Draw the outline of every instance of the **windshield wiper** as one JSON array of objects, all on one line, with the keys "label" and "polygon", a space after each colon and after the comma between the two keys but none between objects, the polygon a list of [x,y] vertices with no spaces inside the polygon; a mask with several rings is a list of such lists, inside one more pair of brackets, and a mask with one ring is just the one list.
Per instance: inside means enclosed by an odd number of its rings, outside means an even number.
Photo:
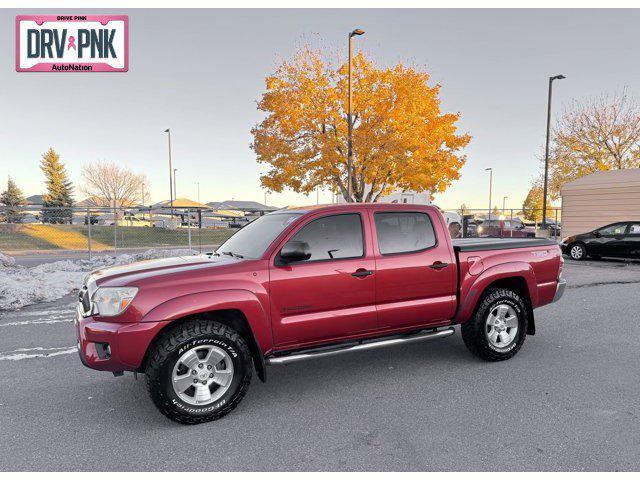
[{"label": "windshield wiper", "polygon": [[225,251],[220,253],[224,254],[222,255],[227,255],[240,259],[244,258],[241,254],[235,253],[231,251]]}]

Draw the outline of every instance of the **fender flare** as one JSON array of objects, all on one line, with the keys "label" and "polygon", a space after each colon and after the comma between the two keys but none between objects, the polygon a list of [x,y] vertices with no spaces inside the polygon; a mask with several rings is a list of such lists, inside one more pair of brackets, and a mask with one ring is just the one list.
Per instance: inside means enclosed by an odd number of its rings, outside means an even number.
[{"label": "fender flare", "polygon": [[141,322],[165,322],[168,327],[174,321],[185,317],[218,310],[238,310],[243,314],[247,321],[249,333],[253,337],[248,340],[254,342],[256,348],[250,348],[256,357],[254,359],[258,375],[264,382],[265,377],[264,354],[271,350],[273,346],[273,341],[269,318],[257,296],[249,290],[237,289],[217,290],[195,293],[172,298],[156,306],[143,317]]},{"label": "fender flare", "polygon": [[455,318],[455,323],[464,323],[470,319],[473,314],[480,299],[485,290],[493,283],[497,281],[512,278],[521,278],[525,281],[531,305],[534,306],[538,304],[538,296],[537,281],[532,266],[525,262],[508,262],[488,268],[478,275],[470,286],[462,285],[461,287],[460,298],[464,299],[461,303]]}]

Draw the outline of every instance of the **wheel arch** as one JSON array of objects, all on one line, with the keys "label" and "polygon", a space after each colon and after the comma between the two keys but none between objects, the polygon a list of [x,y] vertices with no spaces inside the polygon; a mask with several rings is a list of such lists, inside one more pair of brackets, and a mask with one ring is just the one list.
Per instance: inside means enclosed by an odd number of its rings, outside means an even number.
[{"label": "wheel arch", "polygon": [[212,310],[186,315],[168,322],[155,336],[148,345],[140,366],[137,372],[144,373],[151,353],[156,345],[162,337],[175,328],[180,325],[196,319],[204,319],[208,321],[215,321],[226,325],[235,330],[240,334],[247,344],[252,356],[255,369],[258,376],[262,382],[266,382],[266,367],[263,355],[258,345],[248,320],[244,313],[238,309],[212,309]]},{"label": "wheel arch", "polygon": [[264,356],[272,347],[272,338],[269,320],[258,297],[252,292],[245,290],[223,290],[219,291],[203,292],[174,298],[157,306],[145,315],[141,322],[167,322],[158,332],[147,346],[138,371],[144,371],[149,354],[159,338],[176,325],[198,318],[203,318],[213,321],[217,321],[237,330],[246,342],[252,354],[257,375],[262,381],[266,381],[266,372]]},{"label": "wheel arch", "polygon": [[490,288],[506,288],[514,291],[523,298],[527,309],[529,322],[526,334],[535,335],[535,325],[533,307],[538,302],[537,291],[537,281],[531,265],[523,262],[510,262],[512,263],[501,264],[486,270],[472,281],[471,285],[463,285],[461,292],[461,304],[455,318],[456,323],[465,323],[474,316],[482,300]]},{"label": "wheel arch", "polygon": [[529,288],[524,277],[520,276],[510,277],[502,278],[493,282],[488,285],[481,294],[474,310],[474,314],[489,289],[496,288],[501,288],[511,290],[518,294],[524,301],[527,312],[527,335],[535,335],[535,327],[534,310],[532,304],[531,297],[529,293]]}]

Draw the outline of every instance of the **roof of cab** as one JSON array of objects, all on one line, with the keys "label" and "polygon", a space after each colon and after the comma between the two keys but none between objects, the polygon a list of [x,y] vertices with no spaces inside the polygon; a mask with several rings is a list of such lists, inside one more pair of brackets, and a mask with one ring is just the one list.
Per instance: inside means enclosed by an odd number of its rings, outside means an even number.
[{"label": "roof of cab", "polygon": [[288,206],[276,211],[269,213],[269,215],[288,213],[296,213],[303,214],[316,211],[332,211],[351,210],[355,208],[369,208],[395,210],[412,210],[430,208],[436,208],[435,206],[420,204],[394,203],[349,203],[345,204],[325,204],[302,206]]}]

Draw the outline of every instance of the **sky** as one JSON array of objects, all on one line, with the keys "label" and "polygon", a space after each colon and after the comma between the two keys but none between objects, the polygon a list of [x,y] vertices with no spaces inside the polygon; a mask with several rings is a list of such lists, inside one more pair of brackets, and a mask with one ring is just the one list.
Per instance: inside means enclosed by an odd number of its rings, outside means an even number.
[{"label": "sky", "polygon": [[[130,18],[130,64],[128,73],[19,73],[15,71],[15,15],[80,13],[66,10],[0,9],[0,186],[10,174],[27,196],[44,192],[44,181],[38,162],[49,146],[58,151],[75,185],[81,181],[81,166],[100,159],[115,162],[147,176],[153,203],[169,197],[166,127],[172,130],[173,164],[177,170],[177,196],[197,199],[198,182],[201,201],[244,200],[265,201],[258,177],[265,167],[258,165],[250,147],[250,129],[264,117],[255,106],[264,89],[264,79],[305,40],[333,51],[346,48],[347,33],[357,27],[367,32],[354,43],[384,67],[400,62],[417,64],[431,75],[431,82],[441,84],[442,110],[461,113],[460,130],[474,137],[465,151],[467,162],[461,171],[461,178],[434,199],[441,207],[453,209],[464,203],[472,209],[488,206],[488,166],[493,168],[493,204],[499,206],[507,195],[506,208],[519,208],[539,168],[545,138],[548,77],[562,73],[568,78],[554,84],[553,119],[572,101],[627,89],[632,96],[640,94],[640,64],[637,60],[639,10],[534,10],[462,9],[384,10],[380,9],[274,10],[82,10],[82,14],[128,14]],[[266,203],[279,206],[316,202],[316,197],[287,192],[268,194]],[[319,192],[320,203],[331,201],[329,192]]]}]

